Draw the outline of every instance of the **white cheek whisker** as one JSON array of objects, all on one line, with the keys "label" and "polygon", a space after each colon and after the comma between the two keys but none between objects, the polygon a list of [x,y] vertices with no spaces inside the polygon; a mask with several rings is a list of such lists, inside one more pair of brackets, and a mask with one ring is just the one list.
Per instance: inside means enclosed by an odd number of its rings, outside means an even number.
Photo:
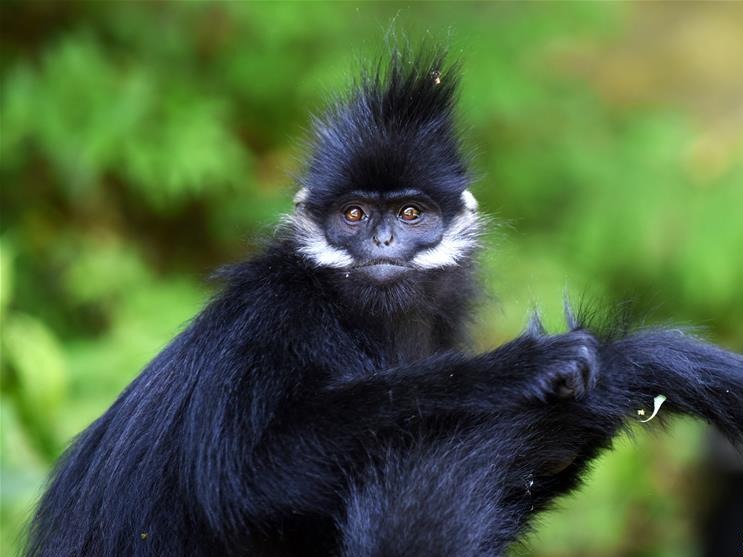
[{"label": "white cheek whisker", "polygon": [[326,267],[340,269],[351,267],[355,262],[354,258],[345,250],[330,245],[327,240],[320,226],[299,208],[294,214],[284,217],[283,221],[292,228],[298,247],[298,252],[318,267]]},{"label": "white cheek whisker", "polygon": [[462,200],[464,208],[450,223],[440,242],[435,246],[416,255],[411,262],[415,268],[423,270],[442,268],[459,265],[461,261],[469,257],[479,245],[479,239],[483,230],[483,219],[478,215],[477,210],[478,205],[476,200],[469,190],[465,190],[462,194]]},{"label": "white cheek whisker", "polygon": [[[441,240],[436,246],[418,253],[410,262],[413,267],[420,270],[428,270],[456,266],[469,257],[478,246],[483,229],[483,219],[477,214],[478,202],[468,189],[462,193],[463,209],[449,224]],[[343,249],[330,245],[322,229],[305,211],[302,206],[309,193],[306,189],[301,189],[294,198],[296,208],[294,213],[283,218],[283,222],[292,230],[298,247],[297,251],[315,266],[339,269],[351,268],[355,263],[353,256]]]}]

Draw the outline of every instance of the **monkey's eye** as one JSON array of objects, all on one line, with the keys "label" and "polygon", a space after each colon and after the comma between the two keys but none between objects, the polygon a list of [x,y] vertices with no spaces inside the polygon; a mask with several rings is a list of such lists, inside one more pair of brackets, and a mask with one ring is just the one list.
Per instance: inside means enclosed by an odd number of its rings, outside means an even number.
[{"label": "monkey's eye", "polygon": [[410,222],[414,221],[420,218],[421,214],[421,210],[413,205],[409,205],[402,208],[399,213],[399,218],[405,221]]},{"label": "monkey's eye", "polygon": [[363,210],[358,206],[350,206],[344,210],[344,217],[346,221],[354,223],[363,220],[366,216]]}]

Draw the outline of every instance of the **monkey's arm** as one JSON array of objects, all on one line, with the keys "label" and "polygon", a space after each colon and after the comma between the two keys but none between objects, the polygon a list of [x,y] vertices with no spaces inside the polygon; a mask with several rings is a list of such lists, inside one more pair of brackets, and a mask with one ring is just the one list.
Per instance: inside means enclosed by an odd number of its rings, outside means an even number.
[{"label": "monkey's arm", "polygon": [[374,459],[375,453],[384,450],[382,440],[394,441],[408,437],[411,431],[424,432],[432,420],[448,431],[454,431],[466,421],[497,420],[511,410],[515,400],[543,407],[547,398],[582,396],[596,379],[596,340],[581,330],[562,335],[538,337],[525,335],[491,352],[473,357],[452,353],[436,356],[408,366],[379,371],[371,376],[308,390],[282,408],[263,436],[264,442],[257,446],[252,457],[252,465],[260,469],[259,477],[282,486],[280,496],[273,490],[260,506],[262,512],[280,514],[290,509],[295,513],[327,512],[344,489],[344,484],[355,467]]},{"label": "monkey's arm", "polygon": [[564,334],[539,337],[525,334],[491,351],[475,356],[452,352],[437,355],[412,364],[377,371],[370,376],[331,384],[308,402],[314,405],[333,408],[340,419],[342,413],[365,412],[370,420],[385,422],[388,414],[392,418],[403,415],[408,410],[415,410],[421,417],[448,413],[490,413],[502,407],[504,401],[515,399],[547,401],[553,398],[582,398],[596,382],[598,375],[597,349],[599,344],[591,334],[577,330]]}]

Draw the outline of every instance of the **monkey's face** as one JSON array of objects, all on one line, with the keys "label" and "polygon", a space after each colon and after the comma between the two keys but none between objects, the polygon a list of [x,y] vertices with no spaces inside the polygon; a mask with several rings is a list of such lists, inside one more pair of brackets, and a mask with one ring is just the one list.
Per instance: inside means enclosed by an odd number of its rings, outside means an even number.
[{"label": "monkey's face", "polygon": [[326,237],[330,245],[349,254],[353,260],[351,270],[369,283],[385,285],[399,281],[414,270],[416,256],[440,243],[444,232],[444,219],[439,207],[432,199],[417,191],[412,190],[382,194],[376,193],[358,192],[343,196],[328,212],[323,223]]},{"label": "monkey's face", "polygon": [[475,198],[467,191],[462,193],[457,203],[449,202],[446,210],[432,197],[416,188],[385,192],[354,191],[343,195],[327,206],[319,207],[312,204],[311,193],[301,190],[295,199],[297,209],[291,220],[300,253],[316,267],[338,270],[344,279],[381,288],[388,288],[405,282],[422,278],[450,267],[455,267],[469,259],[476,246],[481,228]]}]

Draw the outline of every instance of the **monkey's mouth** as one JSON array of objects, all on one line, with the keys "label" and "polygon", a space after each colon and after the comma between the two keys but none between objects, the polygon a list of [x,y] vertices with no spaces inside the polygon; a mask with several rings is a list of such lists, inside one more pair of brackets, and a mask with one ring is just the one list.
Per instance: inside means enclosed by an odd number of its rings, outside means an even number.
[{"label": "monkey's mouth", "polygon": [[392,260],[373,260],[358,266],[353,270],[358,272],[361,276],[378,285],[387,285],[395,282],[414,269],[403,262]]}]

